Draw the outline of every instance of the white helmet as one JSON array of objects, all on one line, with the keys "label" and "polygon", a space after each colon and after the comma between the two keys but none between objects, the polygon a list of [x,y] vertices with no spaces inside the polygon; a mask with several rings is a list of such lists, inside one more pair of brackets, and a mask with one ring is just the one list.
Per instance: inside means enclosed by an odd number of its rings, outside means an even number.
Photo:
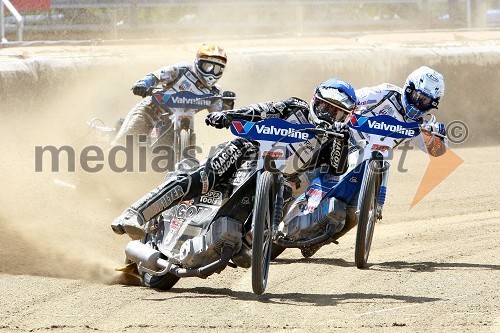
[{"label": "white helmet", "polygon": [[198,49],[195,60],[195,69],[200,79],[209,87],[213,86],[222,75],[226,65],[227,59],[226,53],[222,47],[216,44],[212,43],[205,43]]},{"label": "white helmet", "polygon": [[413,120],[416,120],[420,118],[427,112],[433,108],[437,108],[440,100],[443,97],[445,88],[444,80],[442,75],[436,71],[426,66],[422,66],[411,73],[408,77],[403,88],[403,100],[404,110],[407,117]]}]

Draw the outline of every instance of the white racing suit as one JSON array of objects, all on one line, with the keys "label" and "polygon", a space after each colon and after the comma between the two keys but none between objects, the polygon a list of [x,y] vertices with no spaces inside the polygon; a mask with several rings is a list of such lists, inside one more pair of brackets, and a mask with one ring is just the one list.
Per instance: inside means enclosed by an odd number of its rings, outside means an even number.
[{"label": "white racing suit", "polygon": [[[163,84],[175,91],[188,91],[200,95],[210,94],[221,95],[221,88],[217,85],[210,87],[205,86],[196,74],[194,66],[185,62],[180,62],[171,66],[166,66],[161,68],[154,72],[150,73],[140,80],[148,83],[149,86],[155,86],[159,84]],[[167,129],[172,125],[168,116],[162,116],[162,110],[153,104],[151,96],[147,96],[140,101],[127,115],[112,145],[124,143],[127,135],[132,135],[136,136],[140,134],[149,135],[155,125],[161,120],[167,122]],[[222,100],[218,100],[211,106],[207,108],[209,112],[225,110],[233,106],[228,107],[223,104]]]},{"label": "white racing suit", "polygon": [[[243,162],[257,159],[258,144],[253,141],[238,137],[219,146],[216,152],[211,156],[197,169],[189,173],[168,180],[135,203],[113,222],[111,226],[115,233],[122,234],[126,232],[131,238],[138,239],[144,236],[144,224],[175,205],[182,201],[188,200],[207,193],[213,188],[215,184],[228,182]],[[300,149],[292,148],[291,155],[297,156],[297,160],[301,163],[293,173],[285,174],[295,187],[304,191],[307,186],[301,186],[301,175],[306,171],[323,165],[330,166],[329,171],[336,176],[344,173],[347,168],[348,144],[348,136],[342,139],[337,137],[328,139],[320,139],[314,138],[301,144],[304,148]],[[259,103],[233,112],[244,115],[244,120],[255,121],[267,118],[281,118],[293,123],[308,123],[309,109],[308,103],[297,98],[291,98],[278,102]],[[231,114],[232,110],[226,113]]]},{"label": "white racing suit", "polygon": [[[401,122],[414,123],[416,128],[420,125],[425,125],[429,122],[424,119],[413,120],[406,117],[404,112],[402,100],[402,88],[386,83],[371,87],[367,87],[356,90],[357,102],[357,109],[355,113],[367,117],[382,115],[387,115],[392,117]],[[397,139],[389,137],[385,138],[378,146],[381,151],[390,150],[396,146],[403,144],[407,141],[411,141],[414,145],[430,155],[435,157],[443,155],[446,151],[447,147],[447,142],[446,138],[442,138],[434,135],[427,131],[421,131],[420,135],[407,139]],[[359,132],[351,129],[351,152],[353,147],[359,149],[361,153],[365,142],[373,142],[369,134]],[[381,212],[386,193],[388,173],[386,173],[386,177],[382,178],[381,191],[382,205],[378,208]],[[358,162],[363,162],[359,159]]]}]

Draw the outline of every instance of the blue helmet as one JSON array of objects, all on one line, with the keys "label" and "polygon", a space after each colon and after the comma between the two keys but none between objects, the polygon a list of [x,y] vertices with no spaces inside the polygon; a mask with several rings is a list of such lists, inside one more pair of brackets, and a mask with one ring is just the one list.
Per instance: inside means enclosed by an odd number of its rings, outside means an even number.
[{"label": "blue helmet", "polygon": [[408,77],[403,88],[403,96],[402,96],[405,115],[412,120],[417,120],[433,108],[437,108],[440,100],[443,97],[445,88],[443,76],[434,70],[426,66],[422,66],[411,73]]},{"label": "blue helmet", "polygon": [[322,122],[326,122],[332,124],[335,122],[342,122],[346,120],[348,115],[350,115],[355,109],[357,100],[354,89],[349,83],[337,78],[332,78],[320,84],[315,90],[310,106],[309,118],[312,123],[317,125]]}]

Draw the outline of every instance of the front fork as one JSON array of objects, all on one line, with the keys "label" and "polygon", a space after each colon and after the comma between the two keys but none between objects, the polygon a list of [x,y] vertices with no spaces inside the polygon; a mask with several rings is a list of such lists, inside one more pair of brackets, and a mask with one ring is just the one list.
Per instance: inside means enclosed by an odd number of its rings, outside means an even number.
[{"label": "front fork", "polygon": [[278,225],[280,224],[283,217],[284,199],[284,195],[285,179],[283,175],[284,174],[278,173],[277,177],[276,178],[276,199],[275,203],[272,223],[273,231],[277,229]]},{"label": "front fork", "polygon": [[383,162],[383,169],[381,177],[381,181],[377,202],[377,219],[382,219],[382,213],[384,202],[385,204],[387,186],[389,174],[389,168],[390,166],[388,162],[384,161]]}]

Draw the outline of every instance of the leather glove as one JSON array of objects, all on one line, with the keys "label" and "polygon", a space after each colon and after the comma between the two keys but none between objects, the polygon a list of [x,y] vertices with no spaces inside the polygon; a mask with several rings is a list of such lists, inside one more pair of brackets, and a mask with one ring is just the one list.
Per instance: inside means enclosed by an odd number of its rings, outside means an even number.
[{"label": "leather glove", "polygon": [[222,95],[223,106],[224,110],[229,110],[234,108],[234,102],[236,95],[234,92],[230,91],[224,91]]},{"label": "leather glove", "polygon": [[143,98],[151,94],[150,89],[152,87],[156,84],[156,80],[157,81],[153,75],[146,75],[143,79],[139,80],[133,85],[132,90],[134,95],[137,95],[143,97]]},{"label": "leather glove", "polygon": [[444,124],[439,122],[428,122],[428,123],[424,125],[424,129],[432,133],[438,134],[442,136],[446,136],[446,128]]},{"label": "leather glove", "polygon": [[225,113],[221,112],[213,112],[211,113],[210,113],[206,116],[205,121],[206,125],[215,127],[216,129],[228,128],[230,124],[230,120],[226,117]]},{"label": "leather glove", "polygon": [[140,81],[136,82],[132,88],[132,91],[134,95],[137,95],[143,97],[143,98],[147,96],[148,94],[149,87],[144,80],[138,80]]},{"label": "leather glove", "polygon": [[342,122],[334,122],[334,124],[332,126],[332,130],[338,133],[343,135],[342,139],[343,141],[347,141],[350,137],[350,131],[348,125]]}]

